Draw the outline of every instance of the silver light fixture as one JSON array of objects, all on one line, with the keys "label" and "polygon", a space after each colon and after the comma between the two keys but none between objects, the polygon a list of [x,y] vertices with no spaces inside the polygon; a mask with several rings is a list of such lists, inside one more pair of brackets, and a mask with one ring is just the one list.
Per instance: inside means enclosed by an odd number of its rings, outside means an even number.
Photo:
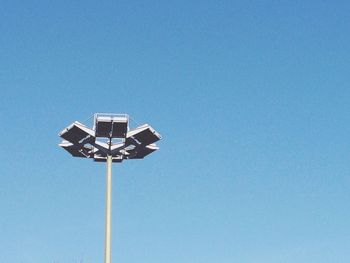
[{"label": "silver light fixture", "polygon": [[94,116],[94,124],[92,129],[79,122],[76,121],[60,132],[59,136],[64,140],[58,145],[70,153],[73,157],[90,158],[97,162],[106,162],[107,166],[106,185],[106,216],[105,249],[105,263],[111,263],[111,181],[112,171],[111,173],[112,162],[122,162],[123,160],[138,159],[142,159],[146,156],[159,149],[154,143],[161,139],[161,135],[157,132],[149,125],[145,124],[132,130],[129,130],[129,116],[126,114],[95,113]]}]

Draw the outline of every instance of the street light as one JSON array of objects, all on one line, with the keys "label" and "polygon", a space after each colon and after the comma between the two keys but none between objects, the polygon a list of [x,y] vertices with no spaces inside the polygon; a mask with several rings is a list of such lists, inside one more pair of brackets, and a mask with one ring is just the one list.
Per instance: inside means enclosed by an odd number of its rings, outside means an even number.
[{"label": "street light", "polygon": [[106,162],[107,166],[106,179],[106,215],[105,238],[105,263],[111,263],[111,192],[112,162],[120,162],[131,159],[142,159],[146,156],[159,149],[154,143],[161,139],[161,135],[154,130],[150,125],[146,124],[129,131],[129,116],[126,114],[114,114],[96,113],[94,116],[94,124],[92,129],[79,122],[76,121],[60,132],[59,135],[63,140],[59,145],[74,157],[88,158],[92,159],[96,162]]}]

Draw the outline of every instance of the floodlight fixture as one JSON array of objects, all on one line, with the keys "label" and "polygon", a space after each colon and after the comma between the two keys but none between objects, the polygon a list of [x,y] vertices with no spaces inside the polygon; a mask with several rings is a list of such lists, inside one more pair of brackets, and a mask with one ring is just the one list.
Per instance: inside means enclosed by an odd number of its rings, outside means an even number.
[{"label": "floodlight fixture", "polygon": [[111,196],[112,162],[120,163],[124,160],[135,159],[142,159],[153,152],[159,149],[154,143],[161,139],[161,135],[157,132],[148,124],[143,125],[131,130],[129,128],[129,115],[125,114],[97,113],[94,116],[94,123],[92,129],[81,123],[76,121],[60,132],[59,136],[64,140],[58,145],[70,153],[73,157],[88,158],[92,159],[96,162],[106,162],[107,167],[106,180],[106,207],[105,256],[104,263],[111,263]]},{"label": "floodlight fixture", "polygon": [[60,132],[60,137],[76,145],[79,145],[92,142],[95,141],[95,132],[84,125],[76,121]]},{"label": "floodlight fixture", "polygon": [[153,129],[150,125],[146,124],[143,125],[127,133],[126,140],[128,144],[129,142],[132,146],[134,144],[141,145],[145,146],[153,143],[161,139],[161,135]]},{"label": "floodlight fixture", "polygon": [[155,144],[151,144],[144,147],[137,147],[133,149],[128,151],[129,152],[129,156],[125,157],[128,159],[142,159],[146,156],[159,149]]},{"label": "floodlight fixture", "polygon": [[100,114],[96,114],[95,119],[95,123],[94,123],[96,131],[96,137],[115,138],[125,138],[126,134],[128,131],[128,116],[125,114],[112,115]]},{"label": "floodlight fixture", "polygon": [[83,146],[80,147],[71,143],[67,141],[64,141],[59,144],[59,146],[60,146],[67,151],[74,157],[80,157],[87,158],[91,156],[91,151],[93,150],[91,147]]}]

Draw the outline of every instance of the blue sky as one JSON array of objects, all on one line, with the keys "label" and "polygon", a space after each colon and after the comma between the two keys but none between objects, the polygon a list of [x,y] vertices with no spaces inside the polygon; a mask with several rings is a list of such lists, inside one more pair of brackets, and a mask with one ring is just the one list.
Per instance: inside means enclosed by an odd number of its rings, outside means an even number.
[{"label": "blue sky", "polygon": [[159,151],[141,161],[130,161],[113,167],[113,262],[176,263],[243,263],[295,263],[349,262],[350,226],[350,167],[350,111],[349,65],[350,59],[350,4],[346,1],[93,1],[4,1],[0,9],[0,108],[2,140],[0,154],[0,261],[9,263],[80,262],[88,263],[102,262],[104,241],[105,165],[87,160],[72,158],[58,146],[58,132],[75,120],[83,121],[96,112],[129,113],[138,123],[151,123],[163,136]]}]

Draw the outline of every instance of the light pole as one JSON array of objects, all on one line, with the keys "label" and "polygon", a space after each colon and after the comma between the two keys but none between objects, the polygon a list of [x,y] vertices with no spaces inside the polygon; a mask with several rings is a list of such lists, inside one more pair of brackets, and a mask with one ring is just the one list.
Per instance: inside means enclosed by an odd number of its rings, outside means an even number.
[{"label": "light pole", "polygon": [[106,162],[106,204],[105,227],[105,263],[111,263],[111,213],[112,191],[112,162],[119,162],[130,159],[141,159],[153,152],[159,149],[154,143],[161,139],[161,135],[154,130],[150,125],[146,124],[140,126],[133,130],[129,130],[129,116],[126,114],[116,114],[96,113],[94,116],[94,124],[92,129],[79,122],[76,121],[60,132],[59,135],[63,140],[59,145],[70,153],[74,157],[90,158],[97,162]]}]

